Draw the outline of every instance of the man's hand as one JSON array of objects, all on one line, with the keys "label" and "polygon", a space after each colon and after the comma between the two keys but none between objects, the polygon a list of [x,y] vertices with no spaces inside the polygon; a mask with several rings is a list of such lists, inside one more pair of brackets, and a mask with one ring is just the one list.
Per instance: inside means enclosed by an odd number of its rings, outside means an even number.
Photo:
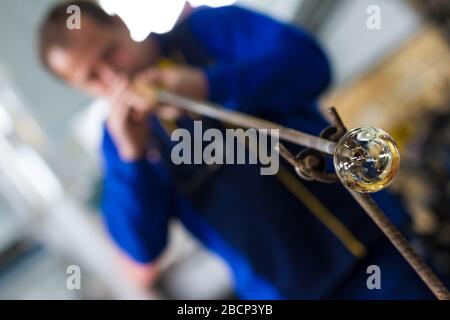
[{"label": "man's hand", "polygon": [[123,77],[117,77],[111,86],[108,97],[112,105],[112,108],[107,121],[107,125],[112,137],[116,144],[121,158],[125,161],[134,161],[144,157],[147,149],[149,136],[149,128],[148,115],[153,111],[156,106],[153,102],[143,98],[134,93],[130,88],[129,81]]},{"label": "man's hand", "polygon": [[[142,158],[145,154],[148,145],[149,133],[148,117],[150,113],[157,111],[161,117],[174,119],[180,116],[181,112],[178,108],[167,106],[159,106],[155,96],[150,94],[144,94],[140,95],[138,91],[132,88],[128,80],[123,77],[117,77],[110,89],[107,95],[112,105],[112,109],[107,122],[108,128],[118,148],[121,158],[125,161],[133,161]],[[202,70],[186,66],[177,66],[160,68],[156,67],[151,68],[135,76],[133,80],[133,86],[136,88],[140,86],[145,88],[160,87],[171,92],[197,99],[205,99],[207,96],[207,80]]]},{"label": "man's hand", "polygon": [[188,66],[175,66],[173,67],[154,67],[146,70],[136,76],[134,80],[146,84],[155,85],[174,93],[196,99],[203,100],[207,98],[208,86],[206,77],[201,69]]},{"label": "man's hand", "polygon": [[[141,87],[142,91],[141,92],[150,99],[154,98],[154,92],[152,95],[151,88],[154,87],[160,87],[168,91],[184,96],[200,100],[206,99],[208,90],[206,77],[201,69],[195,68],[188,66],[176,66],[172,67],[154,67],[146,70],[135,77],[133,82],[136,86],[136,88]],[[179,117],[183,113],[181,109],[167,105],[158,107],[157,113],[159,117],[164,119],[173,120]]]}]

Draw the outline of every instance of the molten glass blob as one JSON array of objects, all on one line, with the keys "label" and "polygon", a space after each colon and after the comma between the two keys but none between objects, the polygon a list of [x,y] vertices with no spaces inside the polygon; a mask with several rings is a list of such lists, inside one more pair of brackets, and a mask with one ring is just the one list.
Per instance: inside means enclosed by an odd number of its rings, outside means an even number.
[{"label": "molten glass blob", "polygon": [[396,174],[399,167],[400,159],[399,151],[392,137],[380,129],[371,127],[365,128],[357,128],[352,130],[343,136],[337,145],[334,156],[334,164],[337,175],[345,186],[357,192],[365,193],[376,192],[388,186],[392,181]]}]

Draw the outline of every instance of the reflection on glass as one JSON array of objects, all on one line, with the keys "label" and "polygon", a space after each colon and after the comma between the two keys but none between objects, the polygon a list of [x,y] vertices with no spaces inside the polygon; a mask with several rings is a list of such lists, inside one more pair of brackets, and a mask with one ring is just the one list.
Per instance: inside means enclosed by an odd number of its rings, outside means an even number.
[{"label": "reflection on glass", "polygon": [[374,127],[369,127],[365,128],[356,128],[347,133],[338,143],[334,157],[334,164],[336,172],[342,182],[349,188],[355,191],[364,193],[375,192],[387,187],[393,180],[399,167],[400,157],[398,149],[392,137],[382,130]]}]

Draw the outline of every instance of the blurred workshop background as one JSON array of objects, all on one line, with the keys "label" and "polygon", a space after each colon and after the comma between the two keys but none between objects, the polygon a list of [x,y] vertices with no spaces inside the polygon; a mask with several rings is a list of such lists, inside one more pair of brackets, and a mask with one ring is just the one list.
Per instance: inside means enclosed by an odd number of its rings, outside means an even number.
[{"label": "blurred workshop background", "polygon": [[[101,193],[99,162],[97,150],[104,111],[101,104],[66,87],[47,74],[40,65],[36,52],[36,36],[39,23],[55,0],[2,0],[0,7],[0,299],[71,299],[222,298],[233,297],[227,267],[219,260],[204,250],[177,224],[172,225],[170,247],[164,258],[164,272],[153,289],[145,292],[129,282],[115,262],[115,250],[103,227],[99,212],[99,197]],[[411,210],[414,230],[419,233],[441,271],[450,275],[450,108],[450,0],[263,0],[190,0],[190,5],[240,5],[269,14],[281,20],[306,27],[318,37],[331,58],[335,74],[334,85],[322,101],[322,107],[336,106],[348,127],[375,125],[391,133],[399,144],[402,154],[402,169],[391,190],[400,195]],[[126,1],[100,0],[100,4],[107,12],[121,14],[135,40],[142,40],[151,32],[164,32],[171,29],[186,3],[182,0],[158,1]],[[82,274],[81,290],[69,290],[66,285],[68,266],[78,265]],[[370,30],[366,25],[368,14],[366,10],[371,4],[381,8],[381,29]],[[150,19],[143,13],[152,12]]]}]

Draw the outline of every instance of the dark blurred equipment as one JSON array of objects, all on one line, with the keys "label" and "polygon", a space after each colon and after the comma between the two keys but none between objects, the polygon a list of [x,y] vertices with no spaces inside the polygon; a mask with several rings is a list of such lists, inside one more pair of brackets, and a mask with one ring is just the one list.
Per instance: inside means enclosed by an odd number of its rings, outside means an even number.
[{"label": "dark blurred equipment", "polygon": [[[421,234],[425,244],[441,271],[450,276],[450,211],[448,207],[450,200],[450,103],[447,110],[428,114],[424,119],[424,125],[411,145],[410,151],[407,155],[407,169],[412,177],[411,183],[421,184],[417,188],[411,187],[410,191],[418,190],[419,195],[414,198],[416,202],[416,215],[422,222],[417,231]],[[420,218],[428,214],[428,218]],[[421,223],[416,220],[416,224]]]},{"label": "dark blurred equipment", "polygon": [[446,37],[449,42],[450,40],[450,1],[446,0],[410,0],[418,9],[422,13],[442,30]]}]

